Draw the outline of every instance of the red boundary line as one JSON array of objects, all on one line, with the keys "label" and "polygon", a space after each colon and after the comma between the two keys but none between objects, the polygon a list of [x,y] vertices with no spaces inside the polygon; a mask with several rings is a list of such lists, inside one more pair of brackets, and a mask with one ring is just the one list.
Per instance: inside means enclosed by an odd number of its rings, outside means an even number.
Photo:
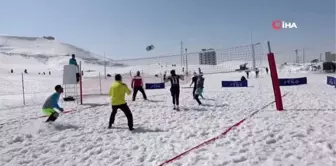
[{"label": "red boundary line", "polygon": [[[239,121],[227,129],[219,135],[204,142],[176,156],[168,160],[167,160],[158,166],[163,166],[163,165],[171,163],[173,161],[178,159],[192,151],[196,149],[197,149],[202,146],[210,143],[220,138],[225,135],[230,131],[234,129],[234,127],[238,127],[241,124],[247,119],[253,116],[260,111],[264,109],[270,105],[276,102],[274,101],[273,101],[268,104],[264,106],[260,109],[256,111],[255,110],[252,114],[245,118]],[[289,92],[285,94],[280,97],[285,97]]]}]

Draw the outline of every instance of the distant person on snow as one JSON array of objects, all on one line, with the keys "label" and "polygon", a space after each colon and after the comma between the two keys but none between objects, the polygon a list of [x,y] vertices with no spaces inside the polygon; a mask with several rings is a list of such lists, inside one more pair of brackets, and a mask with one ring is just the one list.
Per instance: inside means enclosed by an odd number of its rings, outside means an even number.
[{"label": "distant person on snow", "polygon": [[249,72],[251,71],[247,70],[245,71],[246,73],[247,78],[249,78]]},{"label": "distant person on snow", "polygon": [[255,69],[256,77],[257,78],[259,78],[259,69],[257,68]]},{"label": "distant person on snow", "polygon": [[190,85],[190,87],[194,84],[192,95],[194,98],[195,96],[196,87],[197,79],[198,77],[196,72],[193,73],[194,76],[192,77],[192,81]]},{"label": "distant person on snow", "polygon": [[184,80],[183,76],[179,75],[176,74],[175,70],[171,70],[171,75],[164,81],[166,82],[170,81],[171,82],[171,86],[170,90],[172,98],[172,102],[174,106],[174,110],[179,110],[179,102],[180,88],[179,79]]},{"label": "distant person on snow", "polygon": [[133,90],[133,96],[132,101],[135,101],[136,96],[138,91],[140,91],[142,94],[144,99],[147,100],[147,97],[145,92],[143,88],[143,83],[142,79],[140,75],[140,71],[137,71],[136,76],[134,76],[131,83],[131,87]]},{"label": "distant person on snow", "polygon": [[269,70],[267,66],[266,68],[266,72],[268,75]]},{"label": "distant person on snow", "polygon": [[72,54],[72,57],[69,61],[69,65],[73,65],[77,66],[76,79],[78,84],[80,77],[80,76],[78,64],[75,58],[75,54]]},{"label": "distant person on snow", "polygon": [[241,81],[246,81],[247,80],[243,75],[241,78]]},{"label": "distant person on snow", "polygon": [[166,77],[167,71],[165,71],[163,76],[163,80],[166,80]]},{"label": "distant person on snow", "polygon": [[196,90],[195,97],[194,97],[196,101],[197,101],[199,105],[203,105],[202,104],[199,99],[199,97],[200,95],[203,99],[204,97],[202,96],[204,85],[204,80],[203,75],[201,72],[200,74],[197,78],[197,84],[196,82],[197,86],[196,84],[197,89]]},{"label": "distant person on snow", "polygon": [[26,74],[28,74],[27,69],[25,69],[24,72]]},{"label": "distant person on snow", "polygon": [[63,87],[62,89],[61,85],[56,85],[55,87],[55,91],[57,91],[50,96],[49,96],[43,105],[42,110],[45,115],[49,116],[49,118],[45,121],[48,122],[53,122],[58,118],[59,114],[58,112],[53,109],[55,108],[62,112],[65,110],[59,106],[58,103],[60,96],[63,92]]},{"label": "distant person on snow", "polygon": [[13,69],[12,68],[10,72],[13,73],[14,73]]},{"label": "distant person on snow", "polygon": [[134,130],[133,125],[133,117],[132,113],[125,100],[125,94],[131,95],[131,91],[127,86],[127,85],[122,82],[122,77],[120,74],[116,74],[115,77],[115,81],[112,85],[109,91],[109,96],[111,97],[112,111],[109,122],[108,128],[111,129],[113,124],[114,123],[116,114],[118,109],[121,109],[124,113],[125,114],[128,121],[128,124],[129,130]]}]

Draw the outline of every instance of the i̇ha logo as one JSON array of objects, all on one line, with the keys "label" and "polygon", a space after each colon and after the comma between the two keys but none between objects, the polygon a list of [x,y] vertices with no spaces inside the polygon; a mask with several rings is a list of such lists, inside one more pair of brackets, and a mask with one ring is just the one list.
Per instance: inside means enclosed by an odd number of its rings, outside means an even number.
[{"label": "i\u0307ha logo", "polygon": [[293,28],[298,28],[295,22],[289,22],[278,20],[274,20],[272,23],[272,25],[273,29],[278,30],[285,28],[285,29],[290,28],[290,29]]}]

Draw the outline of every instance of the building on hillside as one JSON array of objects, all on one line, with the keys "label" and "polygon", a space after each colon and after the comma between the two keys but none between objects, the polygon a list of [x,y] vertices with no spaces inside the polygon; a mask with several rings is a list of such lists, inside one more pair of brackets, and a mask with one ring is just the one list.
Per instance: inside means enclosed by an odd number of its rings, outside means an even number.
[{"label": "building on hillside", "polygon": [[55,37],[51,36],[43,36],[44,39],[53,40],[55,40]]},{"label": "building on hillside", "polygon": [[202,50],[199,54],[199,63],[202,65],[217,65],[216,51],[213,49],[202,49]]},{"label": "building on hillside", "polygon": [[336,54],[334,53],[329,52],[325,52],[325,61],[328,62],[335,62],[336,60]]}]

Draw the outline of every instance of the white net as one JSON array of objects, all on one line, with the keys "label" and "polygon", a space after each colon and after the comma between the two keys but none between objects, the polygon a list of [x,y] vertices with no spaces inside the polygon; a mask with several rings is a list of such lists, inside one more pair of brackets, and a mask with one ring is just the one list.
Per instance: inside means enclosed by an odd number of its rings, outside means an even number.
[{"label": "white net", "polygon": [[266,57],[261,44],[257,42],[257,44],[234,47],[223,49],[215,49],[197,52],[183,53],[183,55],[173,55],[152,57],[144,58],[133,59],[117,60],[113,62],[116,64],[120,64],[120,68],[114,68],[113,71],[120,73],[133,72],[140,71],[149,75],[161,74],[174,68],[179,73],[183,72],[184,74],[188,69],[188,72],[198,72],[200,68],[204,74],[216,73],[225,72],[231,72],[244,69],[240,66],[245,66],[245,69],[252,69],[255,62],[255,67],[262,67],[262,61],[263,57]]}]

